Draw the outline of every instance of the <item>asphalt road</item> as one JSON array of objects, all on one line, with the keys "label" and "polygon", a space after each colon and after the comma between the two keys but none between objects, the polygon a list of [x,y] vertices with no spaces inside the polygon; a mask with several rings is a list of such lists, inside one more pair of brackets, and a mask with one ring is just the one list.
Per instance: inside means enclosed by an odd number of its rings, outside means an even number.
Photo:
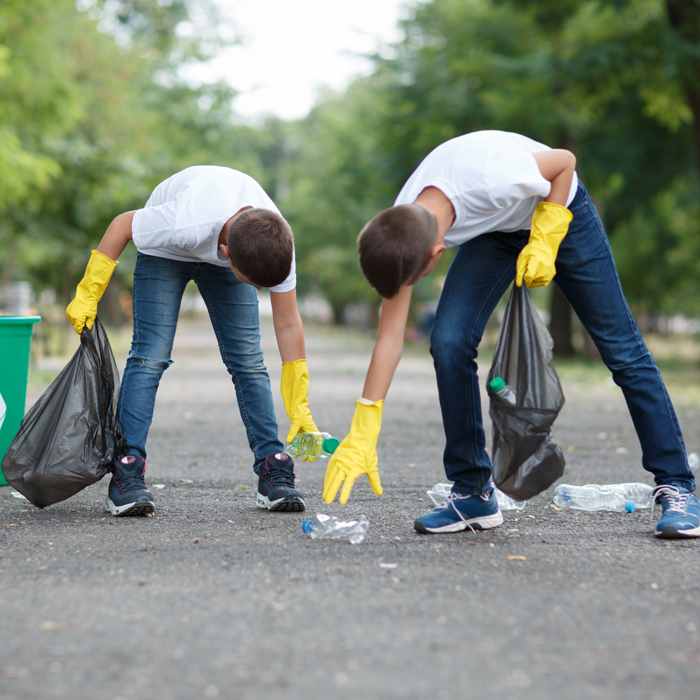
[{"label": "asphalt road", "polygon": [[[255,478],[232,387],[207,320],[183,322],[176,339],[175,364],[164,375],[149,443],[147,481],[155,490],[157,509],[154,518],[112,518],[103,508],[107,478],[69,500],[40,511],[0,488],[0,697],[6,700],[43,698],[188,700],[196,698],[482,698],[546,700],[550,698],[678,699],[696,697],[700,668],[700,541],[655,541],[648,509],[629,514],[558,511],[550,507],[553,488],[529,502],[524,511],[506,511],[504,526],[486,533],[420,537],[411,528],[414,517],[432,508],[425,491],[445,478],[441,467],[442,431],[431,360],[418,350],[405,355],[386,404],[379,454],[384,496],[374,497],[365,478],[357,483],[348,506],[325,506],[320,497],[326,461],[297,464],[298,484],[307,499],[308,513],[266,513],[254,508]],[[651,481],[640,466],[640,451],[620,393],[611,383],[564,380],[567,402],[553,433],[568,455],[567,483]],[[372,341],[325,330],[308,331],[311,408],[319,426],[342,438],[349,424],[369,360]],[[368,517],[372,526],[363,544],[311,540],[301,532],[301,521],[315,512]],[[279,363],[270,326],[264,325],[264,340],[282,432],[288,424],[278,392]],[[700,444],[699,410],[691,401],[678,409],[690,450]]]}]

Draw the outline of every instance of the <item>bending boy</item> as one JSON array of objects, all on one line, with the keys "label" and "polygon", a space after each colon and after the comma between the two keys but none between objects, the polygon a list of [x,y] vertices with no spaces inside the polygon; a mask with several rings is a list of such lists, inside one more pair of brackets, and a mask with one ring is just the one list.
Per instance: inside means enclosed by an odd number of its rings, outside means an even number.
[{"label": "bending boy", "polygon": [[700,537],[700,507],[679,424],[659,371],[644,343],[621,289],[610,245],[590,197],[576,175],[574,154],[564,150],[553,150],[526,137],[508,132],[485,131],[468,134],[443,143],[426,157],[401,190],[393,207],[377,215],[364,227],[358,239],[361,268],[370,283],[384,298],[376,345],[349,435],[344,439],[328,465],[323,498],[331,503],[344,481],[340,502],[345,504],[356,477],[367,472],[373,491],[381,495],[376,449],[384,400],[400,358],[413,283],[432,271],[447,247],[459,246],[442,291],[430,337],[445,433],[444,468],[454,487],[445,504],[416,519],[414,526],[419,533],[441,533],[497,527],[503,521],[493,490],[490,461],[486,451],[477,374],[477,349],[491,313],[511,283],[544,286],[554,278],[594,341],[614,380],[623,391],[643,452],[642,464],[655,478],[654,500],[662,505],[662,515],[654,530],[661,537]]},{"label": "bending boy", "polygon": [[296,490],[293,463],[279,440],[270,382],[260,345],[257,289],[269,286],[276,336],[282,361],[282,395],[292,424],[287,441],[291,441],[299,429],[316,430],[307,402],[309,378],[306,364],[304,333],[296,302],[296,282],[293,233],[275,205],[254,179],[234,169],[214,166],[194,166],[177,173],[157,186],[143,209],[123,213],[113,220],[93,254],[66,314],[77,332],[94,323],[98,304],[121,254],[131,239],[138,249],[133,291],[133,338],[120,389],[118,412],[129,449],[115,464],[106,502],[113,515],[146,515],[155,512],[153,494],[145,487],[146,440],[152,420],[157,389],[163,372],[172,364],[171,353],[183,293],[188,282],[194,280],[205,301],[224,362],[235,386],[241,418],[244,422],[258,480],[257,506],[276,511],[304,511],[304,500]]}]

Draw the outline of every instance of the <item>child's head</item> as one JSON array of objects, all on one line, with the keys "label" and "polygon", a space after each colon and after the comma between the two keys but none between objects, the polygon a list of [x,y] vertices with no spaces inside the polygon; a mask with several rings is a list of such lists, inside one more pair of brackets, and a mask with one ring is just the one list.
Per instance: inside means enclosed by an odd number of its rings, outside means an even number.
[{"label": "child's head", "polygon": [[431,252],[436,241],[438,232],[436,219],[432,214],[420,206],[413,204],[395,206],[381,212],[369,221],[359,234],[358,243],[361,269],[372,286],[383,298],[393,298],[402,286],[415,282],[427,268],[431,261]]},{"label": "child's head", "polygon": [[228,255],[232,266],[242,273],[254,286],[265,287],[273,287],[282,283],[288,276],[291,268],[294,252],[293,235],[290,225],[278,214],[269,210],[258,208],[250,208],[241,212],[231,220],[227,234]]}]

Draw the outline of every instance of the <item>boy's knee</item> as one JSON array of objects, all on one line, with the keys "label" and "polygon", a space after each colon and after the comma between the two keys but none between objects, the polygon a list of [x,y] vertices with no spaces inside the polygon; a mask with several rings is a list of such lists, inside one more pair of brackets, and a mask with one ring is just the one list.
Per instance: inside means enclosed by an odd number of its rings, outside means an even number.
[{"label": "boy's knee", "polygon": [[162,374],[167,368],[173,364],[173,360],[167,360],[163,359],[143,357],[130,353],[127,359],[127,363],[133,366],[148,372]]}]

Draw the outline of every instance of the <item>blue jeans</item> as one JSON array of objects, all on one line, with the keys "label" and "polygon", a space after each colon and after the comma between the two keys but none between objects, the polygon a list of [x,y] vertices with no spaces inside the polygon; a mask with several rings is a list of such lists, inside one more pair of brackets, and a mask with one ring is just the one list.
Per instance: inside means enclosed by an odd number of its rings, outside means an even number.
[{"label": "blue jeans", "polygon": [[234,384],[240,412],[254,458],[254,471],[258,470],[270,453],[285,451],[278,437],[278,430],[270,382],[261,351],[257,293],[253,286],[238,281],[230,269],[205,263],[184,262],[146,255],[139,252],[134,272],[133,305],[133,338],[120,389],[118,411],[130,452],[146,458],[146,442],[152,419],[157,389],[163,372],[172,364],[171,353],[183,293],[189,281],[194,280],[206,304],[218,342],[221,356]]},{"label": "blue jeans", "polygon": [[[555,280],[595,343],[615,382],[622,390],[642,448],[642,466],[652,473],[657,484],[672,484],[691,491],[695,489],[695,480],[688,466],[684,442],[675,412],[658,369],[642,338],[624,297],[609,242],[594,206],[582,184],[569,207],[573,220],[558,252]],[[491,463],[486,451],[476,364],[477,350],[488,320],[499,300],[514,280],[518,255],[528,241],[529,230],[512,233],[497,232],[481,235],[461,245],[450,268],[439,303],[431,336],[431,350],[436,371],[446,441],[444,464],[447,477],[454,482],[453,491],[465,495],[484,494],[490,489]]]}]

